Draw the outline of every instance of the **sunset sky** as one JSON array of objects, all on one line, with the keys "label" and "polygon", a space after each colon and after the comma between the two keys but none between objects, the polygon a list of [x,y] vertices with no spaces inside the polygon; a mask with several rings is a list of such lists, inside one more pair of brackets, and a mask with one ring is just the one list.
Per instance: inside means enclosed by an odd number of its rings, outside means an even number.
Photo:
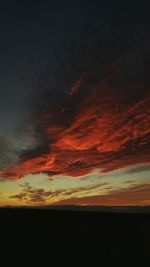
[{"label": "sunset sky", "polygon": [[71,1],[37,1],[26,1],[20,4],[15,0],[8,5],[1,3],[0,26],[1,37],[0,50],[0,181],[0,206],[85,205],[113,206],[150,205],[150,63],[150,22],[148,12],[137,4],[136,7],[126,2],[126,6],[116,6],[109,1],[109,5],[99,1],[84,1],[80,3],[71,3]]}]

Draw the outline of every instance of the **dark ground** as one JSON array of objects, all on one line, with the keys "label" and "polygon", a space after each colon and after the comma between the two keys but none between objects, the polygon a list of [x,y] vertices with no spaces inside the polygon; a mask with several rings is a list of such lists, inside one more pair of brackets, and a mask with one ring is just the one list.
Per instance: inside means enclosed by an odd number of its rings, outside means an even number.
[{"label": "dark ground", "polygon": [[143,214],[103,212],[51,210],[47,209],[43,210],[35,209],[0,209],[1,241],[1,261],[4,260],[3,266],[43,266],[71,266],[104,266],[138,266],[149,266],[150,246],[150,214],[147,213]]}]

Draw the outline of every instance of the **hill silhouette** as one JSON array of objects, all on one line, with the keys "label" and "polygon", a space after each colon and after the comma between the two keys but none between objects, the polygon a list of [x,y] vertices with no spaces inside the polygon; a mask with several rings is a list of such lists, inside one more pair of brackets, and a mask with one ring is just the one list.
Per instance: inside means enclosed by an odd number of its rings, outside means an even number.
[{"label": "hill silhouette", "polygon": [[150,213],[128,212],[113,212],[113,207],[111,212],[105,211],[89,211],[84,207],[79,210],[77,208],[73,210],[50,208],[41,209],[37,208],[6,208],[0,209],[0,223],[2,235],[1,240],[2,249],[1,254],[5,261],[5,265],[8,260],[20,261],[20,266],[48,266],[87,266],[87,262],[91,266],[101,266],[102,262],[106,266],[135,266],[139,262],[141,266],[149,258],[150,252]]}]

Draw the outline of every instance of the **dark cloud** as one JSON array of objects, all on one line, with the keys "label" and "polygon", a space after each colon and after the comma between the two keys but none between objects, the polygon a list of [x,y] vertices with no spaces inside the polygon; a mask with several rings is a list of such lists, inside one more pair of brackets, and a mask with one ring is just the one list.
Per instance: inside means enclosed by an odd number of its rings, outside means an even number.
[{"label": "dark cloud", "polygon": [[7,137],[3,135],[4,136],[0,136],[0,168],[5,168],[11,165],[16,163],[18,160],[18,153],[15,151],[13,146]]},{"label": "dark cloud", "polygon": [[42,204],[46,203],[46,202],[48,198],[60,195],[63,192],[59,190],[55,192],[56,191],[47,191],[42,188],[38,189],[36,189],[31,186],[27,183],[24,184],[20,186],[22,187],[21,193],[10,196],[10,198],[15,199],[22,200],[20,201],[25,201],[27,203],[33,204],[37,203],[38,204]]},{"label": "dark cloud", "polygon": [[5,182],[7,180],[5,179],[0,177],[0,183]]},{"label": "dark cloud", "polygon": [[126,170],[127,175],[128,174],[132,174],[146,171],[150,171],[150,166],[146,166],[148,165],[144,166],[139,166],[134,168],[128,169],[130,170]]},{"label": "dark cloud", "polygon": [[124,181],[124,184],[133,184],[137,182],[134,180],[127,180],[129,181]]}]

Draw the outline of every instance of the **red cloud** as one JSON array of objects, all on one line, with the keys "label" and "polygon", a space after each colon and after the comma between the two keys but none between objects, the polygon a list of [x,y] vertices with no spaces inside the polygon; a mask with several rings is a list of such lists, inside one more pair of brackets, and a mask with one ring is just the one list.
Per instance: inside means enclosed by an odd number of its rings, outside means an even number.
[{"label": "red cloud", "polygon": [[117,70],[112,70],[112,73],[108,75],[109,78],[103,80],[96,86],[90,90],[83,89],[73,90],[67,101],[65,106],[54,111],[43,112],[42,116],[39,119],[39,127],[46,139],[49,152],[28,158],[9,168],[0,171],[3,178],[18,179],[27,174],[46,173],[50,176],[57,175],[66,175],[74,177],[78,177],[87,174],[94,169],[98,168],[103,172],[107,172],[135,165],[142,165],[150,163],[150,106],[149,79],[141,77],[138,83],[134,81],[126,83],[125,76],[121,84],[116,77]]}]

